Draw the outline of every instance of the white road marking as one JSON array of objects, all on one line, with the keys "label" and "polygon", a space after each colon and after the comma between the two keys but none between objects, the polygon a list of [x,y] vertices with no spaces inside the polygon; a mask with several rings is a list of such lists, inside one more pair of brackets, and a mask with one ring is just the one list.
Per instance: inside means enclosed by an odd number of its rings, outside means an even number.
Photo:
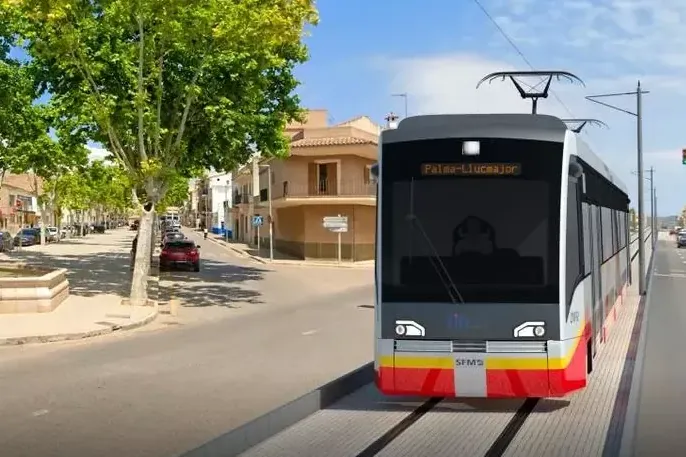
[{"label": "white road marking", "polygon": [[37,417],[44,415],[49,413],[49,410],[45,409],[43,409],[41,410],[33,411],[32,416]]},{"label": "white road marking", "polygon": [[316,330],[311,330],[300,333],[302,334],[300,335],[307,336],[314,334],[318,332],[318,330],[314,329]]},{"label": "white road marking", "polygon": [[686,278],[686,274],[664,274],[656,273],[654,275],[659,277],[663,277],[682,278]]}]

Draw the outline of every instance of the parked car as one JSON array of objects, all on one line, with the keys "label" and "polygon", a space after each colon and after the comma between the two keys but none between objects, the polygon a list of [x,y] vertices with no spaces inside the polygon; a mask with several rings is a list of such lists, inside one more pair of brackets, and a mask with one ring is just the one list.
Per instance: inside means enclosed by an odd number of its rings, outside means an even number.
[{"label": "parked car", "polygon": [[200,262],[199,247],[191,240],[186,239],[184,240],[176,240],[165,243],[160,254],[160,269],[166,269],[183,266],[186,267],[192,267],[193,271],[200,272]]},{"label": "parked car", "polygon": [[677,247],[678,248],[682,248],[680,247],[686,246],[686,231],[681,231],[676,235]]},{"label": "parked car", "polygon": [[25,228],[20,230],[14,238],[14,246],[22,246],[22,247],[35,245],[36,244],[40,244],[40,230],[33,228]]},{"label": "parked car", "polygon": [[6,231],[0,231],[0,252],[8,252],[14,250],[14,241],[10,233]]},{"label": "parked car", "polygon": [[51,227],[53,226],[49,227],[46,227],[46,231],[45,233],[47,242],[55,242],[59,240],[60,238],[59,231],[57,227]]}]

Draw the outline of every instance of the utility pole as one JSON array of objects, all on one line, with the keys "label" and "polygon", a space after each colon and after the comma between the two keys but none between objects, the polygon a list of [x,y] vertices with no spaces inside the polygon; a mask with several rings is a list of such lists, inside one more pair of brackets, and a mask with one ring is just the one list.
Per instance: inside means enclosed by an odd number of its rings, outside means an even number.
[{"label": "utility pole", "polygon": [[657,240],[656,228],[657,226],[656,221],[657,217],[657,213],[655,203],[655,197],[654,174],[654,168],[652,165],[649,170],[650,189],[651,201],[651,241],[653,248],[656,244]]},{"label": "utility pole", "polygon": [[[643,182],[644,178],[643,173],[643,146],[642,123],[642,95],[650,92],[642,90],[640,81],[638,80],[636,90],[631,92],[602,94],[589,96],[584,97],[589,101],[634,116],[636,120],[637,158],[638,192],[638,216],[639,246],[639,294],[644,296],[646,292],[645,285],[646,281],[645,258],[645,246],[643,241],[644,229],[644,209]],[[600,98],[615,97],[618,96],[636,96],[636,112],[629,111],[595,99]]]}]

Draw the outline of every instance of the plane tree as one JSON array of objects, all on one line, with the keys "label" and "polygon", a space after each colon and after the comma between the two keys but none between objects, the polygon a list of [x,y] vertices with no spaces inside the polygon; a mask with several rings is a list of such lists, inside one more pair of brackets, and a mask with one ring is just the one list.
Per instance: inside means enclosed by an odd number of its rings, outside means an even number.
[{"label": "plane tree", "polygon": [[243,0],[239,2],[224,0],[90,0],[4,0],[0,6],[0,14],[11,19],[11,33],[21,37],[43,91],[51,93],[54,101],[78,123],[88,127],[91,139],[106,145],[134,182],[144,189],[144,200],[136,193],[142,213],[130,298],[134,305],[147,301],[146,278],[148,272],[155,207],[164,198],[177,173],[184,174],[195,168],[230,170],[247,160],[256,148],[265,156],[285,154],[289,145],[282,132],[286,124],[300,115],[299,98],[293,93],[298,83],[293,74],[294,67],[308,58],[302,37],[307,26],[316,23],[317,15],[313,0]]}]

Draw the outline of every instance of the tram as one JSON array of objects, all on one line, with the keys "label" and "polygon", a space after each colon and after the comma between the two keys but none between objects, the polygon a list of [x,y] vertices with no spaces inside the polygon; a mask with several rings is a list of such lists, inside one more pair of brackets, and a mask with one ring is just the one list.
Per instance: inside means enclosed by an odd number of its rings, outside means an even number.
[{"label": "tram", "polygon": [[385,394],[442,397],[563,397],[586,386],[594,367],[594,358],[606,338],[630,282],[629,201],[627,188],[583,141],[558,118],[546,115],[514,114],[432,115],[409,117],[381,134],[379,160],[373,169],[378,183],[375,314],[375,364],[377,388]]}]

